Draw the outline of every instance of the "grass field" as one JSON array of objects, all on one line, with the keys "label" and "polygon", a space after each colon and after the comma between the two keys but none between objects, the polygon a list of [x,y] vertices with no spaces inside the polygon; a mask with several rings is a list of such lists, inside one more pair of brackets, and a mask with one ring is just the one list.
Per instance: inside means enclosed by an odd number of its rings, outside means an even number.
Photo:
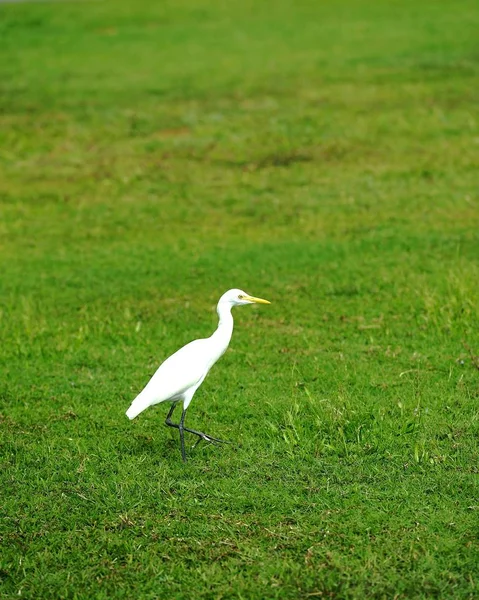
[{"label": "grass field", "polygon": [[[479,4],[471,1],[251,1],[132,1],[0,5],[0,268],[1,598],[56,599],[477,598],[479,594],[479,38]],[[123,413],[162,360],[186,342],[210,334],[216,326],[215,303],[230,286],[270,299],[271,306],[237,308],[231,348],[209,375],[188,410],[188,425],[236,443],[231,447],[198,446],[182,464],[177,433],[162,426],[168,407],[152,408],[130,423]]]}]

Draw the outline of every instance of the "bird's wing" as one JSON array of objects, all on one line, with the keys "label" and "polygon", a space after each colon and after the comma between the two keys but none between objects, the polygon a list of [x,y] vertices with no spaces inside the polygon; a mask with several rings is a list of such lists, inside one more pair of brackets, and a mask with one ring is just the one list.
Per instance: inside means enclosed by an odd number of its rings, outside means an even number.
[{"label": "bird's wing", "polygon": [[208,346],[208,339],[200,339],[192,342],[181,348],[162,363],[144,389],[140,394],[150,405],[181,396],[189,389],[199,384],[209,370],[210,362],[210,354]]}]

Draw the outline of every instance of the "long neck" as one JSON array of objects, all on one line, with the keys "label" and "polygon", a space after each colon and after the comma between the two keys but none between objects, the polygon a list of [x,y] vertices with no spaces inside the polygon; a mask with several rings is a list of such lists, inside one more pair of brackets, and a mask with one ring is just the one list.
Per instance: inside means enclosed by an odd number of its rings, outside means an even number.
[{"label": "long neck", "polygon": [[217,307],[217,311],[219,318],[218,326],[211,338],[214,342],[218,350],[218,357],[224,353],[228,346],[232,336],[234,321],[231,312],[231,305],[228,303],[222,303],[220,302]]}]

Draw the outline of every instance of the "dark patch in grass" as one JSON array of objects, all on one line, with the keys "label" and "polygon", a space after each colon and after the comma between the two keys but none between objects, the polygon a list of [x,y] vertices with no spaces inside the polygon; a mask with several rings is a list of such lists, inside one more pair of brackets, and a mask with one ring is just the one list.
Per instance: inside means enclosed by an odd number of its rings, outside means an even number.
[{"label": "dark patch in grass", "polygon": [[295,153],[272,154],[256,160],[242,160],[238,161],[230,160],[215,160],[214,162],[225,166],[237,168],[247,171],[252,171],[270,168],[281,168],[288,167],[297,163],[304,163],[311,162],[313,159],[312,155],[299,153],[293,152]]},{"label": "dark patch in grass", "polygon": [[303,152],[299,151],[271,154],[255,160],[235,160],[213,159],[211,162],[229,167],[238,168],[247,171],[251,171],[274,168],[287,168],[299,164],[318,162],[332,162],[341,161],[351,152],[347,147],[339,143],[332,143],[325,145],[320,145],[317,150],[309,152]]}]

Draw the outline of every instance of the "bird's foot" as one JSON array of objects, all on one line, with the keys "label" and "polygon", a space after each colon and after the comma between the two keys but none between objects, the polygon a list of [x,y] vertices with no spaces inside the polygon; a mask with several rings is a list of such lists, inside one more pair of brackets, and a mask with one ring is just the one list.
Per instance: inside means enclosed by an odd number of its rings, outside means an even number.
[{"label": "bird's foot", "polygon": [[202,440],[203,440],[210,443],[214,445],[217,445],[223,443],[230,444],[231,442],[219,439],[220,438],[215,438],[202,432],[199,432],[195,430],[185,428],[185,431],[187,431],[193,434],[198,436],[198,440],[196,442],[193,446],[194,449]]}]

